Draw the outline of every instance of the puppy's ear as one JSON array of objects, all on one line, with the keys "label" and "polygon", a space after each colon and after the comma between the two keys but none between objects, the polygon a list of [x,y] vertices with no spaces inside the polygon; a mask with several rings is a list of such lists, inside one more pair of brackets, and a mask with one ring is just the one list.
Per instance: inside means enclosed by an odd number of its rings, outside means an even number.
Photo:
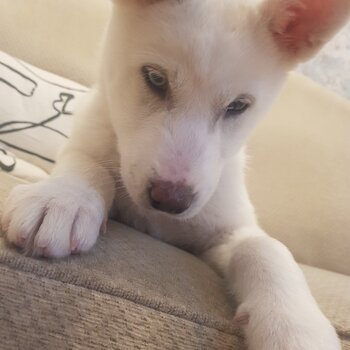
[{"label": "puppy's ear", "polygon": [[279,50],[288,59],[294,62],[305,60],[314,55],[337,31],[346,21],[349,17],[350,11],[350,0],[266,0],[262,5],[264,22],[268,25],[268,29]]}]

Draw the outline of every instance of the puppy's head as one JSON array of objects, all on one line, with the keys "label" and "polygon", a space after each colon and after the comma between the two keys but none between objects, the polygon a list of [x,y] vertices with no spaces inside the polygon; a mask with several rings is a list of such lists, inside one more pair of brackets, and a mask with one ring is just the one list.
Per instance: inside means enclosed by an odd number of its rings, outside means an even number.
[{"label": "puppy's head", "polygon": [[112,123],[117,136],[121,162],[121,173],[123,181],[131,197],[139,206],[186,218],[196,215],[209,200],[218,186],[223,170],[242,148],[257,122],[263,116],[277,94],[288,70],[300,61],[313,56],[344,22],[350,9],[350,0],[178,0],[115,0],[114,13],[106,43],[106,56],[103,69],[103,86],[110,103]]}]

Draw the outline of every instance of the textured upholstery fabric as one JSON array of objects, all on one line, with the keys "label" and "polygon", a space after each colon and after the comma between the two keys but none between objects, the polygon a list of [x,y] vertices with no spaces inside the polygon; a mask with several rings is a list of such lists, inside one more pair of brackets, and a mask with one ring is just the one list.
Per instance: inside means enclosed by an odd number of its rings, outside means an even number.
[{"label": "textured upholstery fabric", "polygon": [[206,264],[189,254],[116,223],[110,223],[109,234],[101,238],[97,247],[89,254],[64,260],[49,261],[24,258],[21,254],[17,253],[12,249],[8,249],[2,240],[0,244],[0,258],[3,263],[13,268],[59,280],[66,283],[72,283],[82,287],[89,286],[93,289],[143,303],[147,306],[156,307],[161,310],[204,323],[225,329],[224,323],[211,320],[229,320],[233,313],[233,306],[230,307],[228,295],[225,294],[225,287],[221,279]]},{"label": "textured upholstery fabric", "polygon": [[[234,307],[220,278],[208,267],[196,258],[175,248],[115,223],[110,223],[108,236],[101,239],[93,252],[87,255],[59,261],[39,261],[24,257],[0,242],[0,272],[1,276],[0,291],[0,336],[7,341],[7,349],[23,348],[24,344],[41,345],[43,349],[69,348],[69,344],[78,344],[82,349],[90,342],[95,342],[95,349],[108,341],[111,348],[129,349],[138,346],[145,348],[172,349],[171,344],[176,344],[178,349],[240,349],[243,345],[243,339],[239,331],[232,326]],[[309,283],[321,307],[336,327],[344,343],[350,339],[350,321],[348,317],[350,310],[350,277],[308,267],[304,267]]]},{"label": "textured upholstery fabric", "polygon": [[[224,332],[178,317],[167,314],[139,304],[88,289],[76,287],[22,273],[18,271],[6,269],[0,269],[1,274],[5,279],[6,285],[0,283],[0,295],[4,295],[4,303],[0,305],[0,312],[5,318],[0,317],[0,329],[1,343],[0,348],[6,350],[42,350],[72,349],[91,350],[111,349],[180,350],[206,349],[211,350],[244,350],[242,338],[236,335]],[[26,293],[26,289],[30,289],[30,294]]]}]

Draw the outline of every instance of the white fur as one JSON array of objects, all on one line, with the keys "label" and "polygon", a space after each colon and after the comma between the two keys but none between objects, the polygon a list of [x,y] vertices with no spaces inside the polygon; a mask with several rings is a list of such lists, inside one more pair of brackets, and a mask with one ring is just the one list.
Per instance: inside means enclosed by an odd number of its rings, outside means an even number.
[{"label": "white fur", "polygon": [[3,217],[3,226],[7,233],[7,237],[10,242],[26,250],[31,250],[36,255],[40,256],[60,258],[76,252],[84,252],[89,250],[94,246],[103,223],[104,215],[104,204],[102,198],[94,189],[82,184],[80,180],[70,179],[70,181],[56,178],[32,185],[22,185],[15,188],[8,202],[6,212]]},{"label": "white fur", "polygon": [[[340,350],[340,343],[333,328],[317,306],[297,265],[288,250],[280,243],[271,238],[259,228],[244,184],[244,145],[247,139],[276,96],[285,78],[287,70],[296,62],[296,53],[287,54],[278,48],[269,29],[269,20],[274,18],[274,7],[294,4],[296,0],[287,0],[279,3],[274,0],[211,0],[159,1],[115,0],[118,6],[114,8],[101,65],[101,78],[77,116],[77,123],[72,137],[59,159],[51,179],[41,183],[19,187],[11,193],[3,220],[3,226],[11,242],[35,254],[56,257],[90,249],[95,242],[105,216],[109,213],[116,219],[170,243],[200,255],[217,269],[224,276],[240,304],[234,321],[244,326],[250,350]],[[172,182],[183,181],[192,186],[197,195],[191,207],[182,215],[172,216],[152,210],[147,195],[149,183],[155,175]],[[167,70],[173,94],[172,102],[166,105],[148,90],[139,69],[146,64],[156,64]],[[244,115],[229,119],[222,117],[226,106],[243,92],[254,96],[256,102]],[[340,25],[340,21],[320,31],[321,39]],[[337,12],[348,10],[347,2],[336,0]],[[299,59],[308,55],[304,46]]]}]

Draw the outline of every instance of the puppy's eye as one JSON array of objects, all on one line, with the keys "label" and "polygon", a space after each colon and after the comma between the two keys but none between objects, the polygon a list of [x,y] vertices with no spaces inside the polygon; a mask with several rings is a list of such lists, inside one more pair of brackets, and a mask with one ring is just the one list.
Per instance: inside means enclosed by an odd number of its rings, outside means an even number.
[{"label": "puppy's eye", "polygon": [[241,95],[226,108],[225,118],[234,117],[243,114],[246,110],[250,108],[250,106],[254,103],[254,99],[252,96],[248,95]]},{"label": "puppy's eye", "polygon": [[156,93],[163,98],[165,99],[168,88],[168,80],[166,75],[164,71],[160,68],[158,69],[151,66],[144,66],[142,69],[142,73],[146,82],[150,89],[154,91]]}]

